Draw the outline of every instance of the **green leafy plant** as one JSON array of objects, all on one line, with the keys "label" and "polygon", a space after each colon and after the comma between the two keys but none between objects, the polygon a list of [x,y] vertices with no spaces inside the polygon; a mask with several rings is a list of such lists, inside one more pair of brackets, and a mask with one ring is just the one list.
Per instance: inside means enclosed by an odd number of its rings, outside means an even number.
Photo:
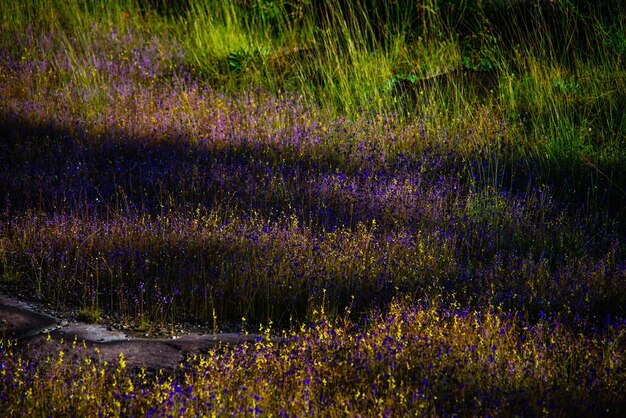
[{"label": "green leafy plant", "polygon": [[242,50],[238,50],[230,53],[227,58],[227,61],[230,69],[236,72],[240,72],[244,70],[248,64],[252,59],[252,55],[246,51]]},{"label": "green leafy plant", "polygon": [[416,85],[420,79],[417,75],[413,74],[409,74],[397,73],[390,78],[385,81],[383,88],[384,91],[392,91],[404,84]]},{"label": "green leafy plant", "polygon": [[499,70],[500,66],[497,61],[492,59],[484,58],[475,59],[465,55],[462,59],[461,64],[464,68],[474,71],[488,71]]},{"label": "green leafy plant", "polygon": [[553,81],[552,85],[554,89],[561,93],[566,94],[571,94],[575,93],[579,90],[580,86],[578,82],[574,80],[569,80],[558,78]]}]

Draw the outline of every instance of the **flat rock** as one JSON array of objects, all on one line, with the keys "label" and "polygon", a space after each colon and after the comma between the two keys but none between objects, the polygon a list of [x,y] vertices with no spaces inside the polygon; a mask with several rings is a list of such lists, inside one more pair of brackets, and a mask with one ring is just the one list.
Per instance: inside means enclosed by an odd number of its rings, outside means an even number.
[{"label": "flat rock", "polygon": [[[75,342],[78,349],[74,355],[78,356],[79,350],[86,350],[89,356],[115,365],[119,360],[120,353],[123,353],[127,367],[151,370],[173,371],[188,358],[194,354],[203,354],[215,347],[225,347],[254,341],[265,337],[255,334],[229,333],[188,333],[170,338],[142,338],[130,336],[120,331],[108,329],[105,325],[80,322],[68,322],[47,314],[37,311],[36,307],[8,295],[0,295],[0,310],[1,336],[15,338],[22,350],[30,356],[54,355],[64,347]],[[280,342],[281,338],[271,338],[275,342]]]},{"label": "flat rock", "polygon": [[52,329],[60,323],[60,320],[44,313],[37,312],[28,304],[22,301],[0,294],[0,334],[19,339],[26,338]]}]

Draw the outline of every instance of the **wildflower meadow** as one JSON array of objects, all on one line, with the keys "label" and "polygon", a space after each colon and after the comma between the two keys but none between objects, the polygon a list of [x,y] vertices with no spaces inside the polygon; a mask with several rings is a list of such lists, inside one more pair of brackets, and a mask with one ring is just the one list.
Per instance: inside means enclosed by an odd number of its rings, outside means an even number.
[{"label": "wildflower meadow", "polygon": [[192,355],[172,373],[128,367],[122,353],[114,364],[88,352],[80,341],[64,341],[61,349],[28,356],[11,336],[0,335],[0,410],[8,416],[562,416],[624,416],[626,410],[626,10],[622,1],[607,1],[597,7],[581,1],[371,0],[314,2],[303,0],[162,1],[158,0],[0,1],[0,290],[94,323],[121,324],[142,332],[177,327],[259,334],[256,340]]}]

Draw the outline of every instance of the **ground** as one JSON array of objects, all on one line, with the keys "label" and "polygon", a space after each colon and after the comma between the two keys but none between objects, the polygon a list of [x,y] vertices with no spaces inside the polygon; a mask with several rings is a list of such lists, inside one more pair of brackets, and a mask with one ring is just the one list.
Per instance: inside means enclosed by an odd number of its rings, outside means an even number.
[{"label": "ground", "polygon": [[61,344],[74,341],[83,345],[89,354],[103,361],[116,362],[122,352],[127,365],[132,368],[142,368],[154,371],[161,369],[165,371],[173,371],[191,355],[205,352],[219,345],[232,345],[248,341],[254,341],[259,335],[239,333],[222,333],[181,331],[168,338],[150,338],[130,336],[105,324],[96,324],[60,318],[51,313],[42,312],[42,308],[10,296],[0,294],[1,335],[15,339],[31,356],[39,356],[60,351]]}]

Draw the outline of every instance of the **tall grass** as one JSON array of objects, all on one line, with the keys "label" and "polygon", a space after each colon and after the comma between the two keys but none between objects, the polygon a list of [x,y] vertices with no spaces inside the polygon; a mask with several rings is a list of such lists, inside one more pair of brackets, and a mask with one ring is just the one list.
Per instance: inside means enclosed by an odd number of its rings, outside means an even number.
[{"label": "tall grass", "polygon": [[[293,92],[318,105],[330,106],[335,113],[358,117],[365,112],[399,113],[409,118],[426,114],[431,122],[427,126],[436,133],[446,129],[461,130],[492,124],[492,115],[502,116],[510,122],[509,130],[519,130],[512,155],[525,155],[525,171],[518,167],[518,172],[564,189],[566,193],[590,193],[589,199],[599,205],[617,206],[624,196],[623,161],[626,134],[623,116],[625,74],[622,65],[624,50],[623,10],[616,6],[615,15],[587,10],[584,5],[568,2],[531,2],[518,4],[494,2],[378,2],[374,8],[368,1],[346,2],[336,0],[323,6],[275,1],[245,3],[233,2],[221,7],[209,1],[181,16],[179,38],[189,54],[192,66],[227,90],[236,91],[242,86],[257,85],[278,93],[284,91]],[[498,182],[499,172],[480,170],[479,175],[488,183]],[[508,159],[511,154],[501,155],[497,145],[489,154]],[[608,195],[597,191],[598,182],[605,182]],[[470,145],[455,144],[455,149],[476,150]]]},{"label": "tall grass", "polygon": [[[11,343],[0,340],[0,405],[12,412],[68,408],[63,393],[72,392],[76,411],[100,408],[104,414],[119,415],[131,411],[194,414],[225,413],[407,413],[571,412],[570,394],[581,397],[576,407],[621,409],[623,404],[623,319],[626,315],[624,113],[626,38],[623,7],[589,9],[583,2],[417,1],[367,0],[322,2],[254,0],[175,2],[130,0],[74,2],[43,0],[20,3],[3,0],[0,4],[0,281],[3,291],[25,293],[90,320],[123,323],[143,328],[189,321],[212,328],[274,323],[291,338],[284,347],[257,345],[213,352],[182,368],[181,376],[147,380],[144,373],[126,374],[123,357],[115,371],[82,358],[73,370],[62,356],[22,358]],[[75,386],[50,383],[71,375]],[[162,401],[163,410],[148,408]]]},{"label": "tall grass", "polygon": [[[449,126],[460,114],[477,115],[476,102],[487,102],[493,112],[506,115],[517,121],[523,118],[536,152],[554,159],[585,157],[594,163],[616,161],[623,147],[624,125],[620,111],[623,101],[624,80],[623,59],[625,41],[620,8],[612,20],[604,15],[584,14],[580,5],[563,1],[514,5],[505,3],[465,1],[459,3],[427,1],[417,2],[377,2],[375,8],[367,1],[347,2],[336,0],[319,5],[269,0],[220,2],[207,0],[173,7],[175,14],[161,15],[146,2],[128,1],[73,3],[40,0],[22,5],[5,3],[2,8],[4,27],[20,32],[30,23],[40,29],[54,30],[84,37],[82,43],[87,50],[94,45],[89,38],[90,24],[104,21],[122,30],[129,27],[158,34],[169,33],[181,43],[188,65],[221,89],[235,92],[253,85],[275,92],[287,91],[354,117],[365,111],[397,111],[429,115],[441,120],[440,126]],[[76,65],[71,69],[78,78],[85,70]]]},{"label": "tall grass", "polygon": [[[551,190],[570,219],[585,217],[609,230],[623,212],[624,126],[622,107],[624,89],[622,20],[582,14],[575,4],[535,5],[541,13],[519,29],[501,23],[506,12],[521,20],[526,11],[497,4],[462,3],[460,10],[446,2],[422,2],[407,10],[395,2],[384,2],[372,12],[368,2],[328,2],[323,5],[275,2],[195,2],[164,10],[141,2],[71,3],[50,0],[25,4],[2,3],[3,29],[3,117],[9,129],[4,141],[5,153],[21,157],[26,164],[38,164],[42,176],[6,162],[6,175],[22,179],[4,184],[9,206],[62,213],[105,206],[113,218],[146,211],[150,216],[217,208],[259,214],[268,221],[295,216],[314,231],[377,224],[383,235],[405,228],[414,231],[472,231],[471,221],[487,222],[497,230],[511,221],[491,223],[494,215],[511,218],[518,197],[526,206],[540,190]],[[474,263],[458,243],[445,274],[456,274],[459,262],[474,275]],[[109,183],[93,176],[88,183],[82,183],[94,162],[104,167],[116,160]],[[20,126],[26,136],[43,146],[41,153],[23,148],[11,126]],[[549,247],[582,255],[580,246],[533,245],[516,242],[539,255]],[[82,298],[96,310],[103,299],[87,296]],[[44,274],[41,265],[28,262],[37,278]],[[435,196],[432,181],[445,191],[444,196]],[[400,272],[386,272],[392,280],[402,280]],[[66,163],[77,165],[76,174],[63,168]],[[239,315],[247,309],[240,306],[227,315]],[[12,260],[6,262],[7,271],[15,270]],[[592,29],[610,37],[595,38]],[[174,170],[191,175],[188,179],[176,175]],[[455,216],[469,220],[454,225]],[[126,137],[143,145],[125,144]],[[350,291],[340,290],[344,303]],[[318,286],[308,282],[306,293]],[[172,160],[171,168],[158,159]],[[376,273],[364,273],[370,281]],[[234,179],[246,182],[244,189]]]}]

